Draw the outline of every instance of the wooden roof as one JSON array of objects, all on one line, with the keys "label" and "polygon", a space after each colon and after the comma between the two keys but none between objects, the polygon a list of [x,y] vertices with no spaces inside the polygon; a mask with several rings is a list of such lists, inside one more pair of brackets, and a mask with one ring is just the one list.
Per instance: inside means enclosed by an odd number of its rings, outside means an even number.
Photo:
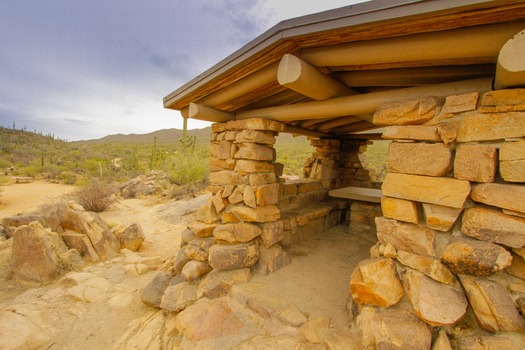
[{"label": "wooden roof", "polygon": [[164,107],[181,111],[183,116],[215,122],[256,117],[279,120],[290,126],[290,132],[316,136],[351,134],[374,128],[370,116],[376,103],[422,94],[441,95],[490,89],[491,80],[494,76],[498,54],[502,46],[516,34],[525,29],[525,1],[449,0],[376,0],[289,20],[280,23],[164,98]]}]

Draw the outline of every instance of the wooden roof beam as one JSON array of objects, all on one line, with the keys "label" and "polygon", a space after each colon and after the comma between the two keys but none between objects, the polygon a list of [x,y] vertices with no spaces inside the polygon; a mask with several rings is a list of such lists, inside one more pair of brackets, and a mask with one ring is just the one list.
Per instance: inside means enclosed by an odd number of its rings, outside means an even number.
[{"label": "wooden roof beam", "polygon": [[236,119],[263,118],[286,122],[292,122],[301,120],[331,118],[353,115],[355,115],[369,122],[373,122],[371,116],[381,104],[430,96],[440,97],[471,92],[478,92],[483,93],[492,90],[492,78],[489,77],[441,84],[390,90],[365,94],[334,98],[329,100],[307,102],[288,105],[264,108],[239,112],[236,115]]},{"label": "wooden roof beam", "polygon": [[494,85],[495,89],[501,89],[517,87],[525,87],[525,30],[523,30],[507,42],[502,48],[499,54]]},{"label": "wooden roof beam", "polygon": [[316,126],[316,129],[325,132],[332,130],[332,129],[362,121],[364,119],[354,116],[350,116],[348,117],[343,117],[330,120],[331,121],[324,122]]},{"label": "wooden roof beam", "polygon": [[490,58],[494,63],[502,46],[525,26],[525,21],[516,21],[482,26],[478,26],[428,33],[365,41],[339,45],[304,49],[301,52],[300,57],[307,62],[317,67],[328,66],[353,66],[408,62],[451,60],[449,59],[460,60],[474,58]]},{"label": "wooden roof beam", "polygon": [[226,122],[234,119],[236,114],[220,110],[210,107],[199,104],[194,103],[190,103],[188,117],[194,119],[215,122]]},{"label": "wooden roof beam", "polygon": [[280,84],[290,89],[300,93],[315,100],[326,100],[331,98],[352,95],[357,93],[338,81],[326,75],[318,70],[314,67],[295,56],[286,53],[281,60],[278,68],[277,79]]}]

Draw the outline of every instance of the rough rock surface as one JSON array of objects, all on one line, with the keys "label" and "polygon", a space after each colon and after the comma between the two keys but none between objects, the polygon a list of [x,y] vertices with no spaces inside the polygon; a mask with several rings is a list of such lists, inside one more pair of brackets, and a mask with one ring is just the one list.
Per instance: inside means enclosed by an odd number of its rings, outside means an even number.
[{"label": "rough rock surface", "polygon": [[378,241],[385,245],[389,243],[398,250],[402,250],[416,254],[426,256],[435,256],[435,235],[430,228],[401,222],[383,217],[378,217],[375,219],[377,230]]},{"label": "rough rock surface", "polygon": [[250,267],[256,263],[259,257],[259,250],[257,246],[252,244],[224,245],[217,244],[209,249],[209,263],[214,269],[221,270],[235,270]]},{"label": "rough rock surface", "polygon": [[389,172],[430,176],[443,176],[449,173],[452,168],[452,152],[442,143],[406,143],[392,142],[389,147],[388,160],[388,166]]},{"label": "rough rock surface", "polygon": [[432,229],[444,232],[449,231],[452,227],[458,218],[463,209],[461,208],[454,208],[448,207],[425,203],[422,203],[423,211],[426,223]]},{"label": "rough rock surface", "polygon": [[138,251],[143,242],[145,238],[141,225],[137,223],[134,223],[127,227],[118,237],[121,247],[128,249],[135,252]]},{"label": "rough rock surface", "polygon": [[414,254],[400,250],[398,250],[396,254],[396,259],[402,264],[420,272],[433,279],[438,282],[450,285],[454,283],[456,280],[455,276],[451,273],[449,269],[442,264],[438,259]]},{"label": "rough rock surface", "polygon": [[491,183],[487,183],[485,184],[480,184],[476,185],[472,188],[471,197],[476,202],[485,204],[505,209],[522,213],[525,213],[525,201],[522,199],[525,198],[525,186]]},{"label": "rough rock surface", "polygon": [[158,171],[154,171],[149,174],[139,176],[123,184],[119,188],[119,192],[123,198],[135,198],[139,196],[146,196],[161,192],[166,189],[167,189],[170,184],[169,176],[164,172]]}]

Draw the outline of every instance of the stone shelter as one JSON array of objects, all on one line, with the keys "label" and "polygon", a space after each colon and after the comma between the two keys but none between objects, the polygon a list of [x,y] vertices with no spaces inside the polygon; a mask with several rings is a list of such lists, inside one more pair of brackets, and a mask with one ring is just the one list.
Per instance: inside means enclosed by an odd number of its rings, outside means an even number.
[{"label": "stone shelter", "polygon": [[[502,346],[519,349],[525,342],[525,275],[525,1],[445,0],[436,1],[376,0],[281,22],[163,99],[165,108],[180,110],[183,117],[213,122],[210,138],[210,190],[213,195],[183,234],[183,245],[173,269],[192,282],[214,270],[231,271],[249,268],[268,274],[290,263],[286,249],[318,232],[349,221],[349,232],[367,227],[376,231],[378,241],[369,259],[362,261],[349,275],[355,320],[366,348],[430,348],[433,341],[435,348],[487,349]],[[305,179],[284,182],[281,167],[276,161],[275,138],[280,132],[308,136],[316,150],[305,166]],[[388,172],[383,184],[376,184],[362,162],[367,145],[378,139],[389,139]],[[200,287],[201,295],[212,297],[215,290]],[[393,344],[402,332],[403,346]],[[466,322],[472,332],[460,332]]]}]

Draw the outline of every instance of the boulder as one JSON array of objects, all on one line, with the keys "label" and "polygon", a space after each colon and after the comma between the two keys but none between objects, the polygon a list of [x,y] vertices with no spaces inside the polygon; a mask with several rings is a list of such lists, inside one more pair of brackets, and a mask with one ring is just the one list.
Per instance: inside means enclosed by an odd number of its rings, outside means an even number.
[{"label": "boulder", "polygon": [[466,311],[468,304],[462,289],[440,283],[415,270],[408,269],[402,274],[403,283],[407,296],[416,314],[425,322],[433,326],[441,326],[453,324],[462,318]]},{"label": "boulder", "polygon": [[197,294],[199,298],[204,297],[214,299],[228,294],[232,286],[237,283],[246,282],[251,279],[251,271],[247,268],[243,268],[245,269],[225,271],[214,270],[207,274],[198,285]]},{"label": "boulder", "polygon": [[408,143],[392,142],[389,147],[388,160],[388,172],[430,176],[443,176],[449,173],[452,168],[452,152],[442,143]]},{"label": "boulder", "polygon": [[259,248],[255,245],[244,244],[232,245],[227,245],[217,244],[209,249],[209,263],[214,269],[221,270],[235,270],[253,266],[257,261],[259,257]]},{"label": "boulder", "polygon": [[155,194],[161,192],[170,186],[170,181],[168,176],[165,172],[159,171],[153,171],[150,173],[145,175],[141,175],[121,185],[118,189],[120,193],[123,198],[135,198],[139,196],[146,196]]},{"label": "boulder", "polygon": [[466,181],[443,177],[433,177],[394,173],[388,173],[382,185],[382,194],[386,196],[414,201],[439,205],[456,208],[462,208],[465,201],[470,192],[470,183]]},{"label": "boulder", "polygon": [[399,222],[395,220],[382,217],[377,217],[375,220],[376,224],[378,241],[385,245],[389,243],[398,250],[403,250],[412,253],[425,256],[435,256],[435,235],[432,230],[426,227],[407,223]]},{"label": "boulder", "polygon": [[361,304],[365,304],[377,306],[386,307],[393,305],[400,301],[404,294],[403,289],[396,272],[395,263],[390,258],[378,258],[374,259],[369,259],[361,261],[352,273],[350,283],[350,292],[353,300]]},{"label": "boulder", "polygon": [[427,97],[423,99],[394,102],[381,105],[374,114],[373,119],[373,124],[379,126],[404,125],[413,125],[422,124],[434,118],[439,112],[440,108],[437,99],[433,97]]},{"label": "boulder", "polygon": [[38,285],[51,282],[61,275],[67,268],[65,261],[64,256],[69,250],[58,234],[42,227],[39,222],[34,222],[30,224],[18,227],[13,236],[12,251],[12,265],[11,270],[13,280],[23,284],[32,285]]},{"label": "boulder", "polygon": [[462,208],[454,208],[437,205],[434,204],[422,203],[423,211],[426,223],[431,229],[446,232],[450,230],[463,210]]},{"label": "boulder", "polygon": [[[455,276],[451,273],[449,269],[442,264],[440,260],[430,257],[418,255],[400,250],[396,251],[396,259],[402,264],[420,272],[438,282],[450,285],[452,285],[456,280]],[[385,256],[386,254],[386,248],[385,250]]]},{"label": "boulder", "polygon": [[441,262],[450,269],[452,273],[460,275],[464,274],[476,276],[488,276],[505,268],[511,264],[512,260],[511,254],[503,248],[493,243],[469,239],[462,239],[448,245],[440,258]]},{"label": "boulder", "polygon": [[142,302],[147,305],[158,308],[160,307],[162,296],[167,287],[168,287],[173,276],[170,272],[162,271],[157,274],[148,285],[141,290],[140,295]]},{"label": "boulder", "polygon": [[479,325],[485,330],[492,332],[512,332],[525,333],[525,321],[520,314],[509,293],[505,287],[497,282],[487,279],[480,279],[467,276],[462,276],[460,278]]},{"label": "boulder", "polygon": [[495,146],[485,145],[460,145],[456,150],[456,154],[454,162],[454,177],[461,180],[465,180],[473,182],[493,182],[495,178],[498,163],[497,158],[497,152]]},{"label": "boulder", "polygon": [[208,273],[213,268],[206,263],[201,261],[195,260],[191,260],[185,264],[181,272],[185,279],[190,282],[194,281],[200,278],[204,275]]},{"label": "boulder", "polygon": [[145,238],[142,228],[139,223],[134,223],[126,228],[118,237],[121,247],[121,248],[125,248],[135,252],[140,248]]},{"label": "boulder", "polygon": [[175,312],[179,312],[183,310],[194,303],[198,299],[197,294],[197,285],[192,284],[188,282],[177,283],[177,284],[168,286],[165,290],[163,295],[161,299],[160,308],[170,311]]},{"label": "boulder", "polygon": [[509,210],[521,213],[525,213],[525,201],[522,199],[525,198],[525,186],[493,183],[487,183],[483,184],[479,184],[472,187],[471,198],[476,202]]},{"label": "boulder", "polygon": [[219,241],[223,241],[231,243],[246,243],[251,241],[262,234],[262,231],[260,227],[254,224],[244,223],[230,223],[228,224],[220,225],[215,228],[213,232],[215,239]]},{"label": "boulder", "polygon": [[211,302],[201,299],[201,301],[182,311],[176,318],[176,327],[178,331],[192,342],[209,339],[233,335],[238,333],[242,329],[243,324],[224,300],[211,301]]},{"label": "boulder", "polygon": [[402,221],[417,224],[419,221],[418,207],[416,202],[395,198],[383,196],[381,199],[381,206],[382,212],[385,217]]},{"label": "boulder", "polygon": [[42,216],[34,214],[18,214],[20,215],[7,216],[2,219],[2,225],[6,230],[7,238],[11,238],[16,228],[23,225],[27,225],[32,222],[35,221],[39,222],[43,225],[45,225],[45,220]]},{"label": "boulder", "polygon": [[393,308],[384,309],[365,306],[355,321],[361,337],[362,343],[365,349],[430,349],[432,340],[432,335],[427,325],[412,312],[404,310],[397,310]]},{"label": "boulder", "polygon": [[522,248],[525,244],[525,219],[504,214],[498,211],[492,209],[475,207],[466,209],[463,218],[461,230],[463,234],[482,240],[505,245],[514,248]]},{"label": "boulder", "polygon": [[71,230],[67,230],[64,232],[60,236],[67,246],[68,248],[77,250],[80,254],[83,259],[90,262],[95,262],[100,260],[100,258],[95,250],[92,245],[90,239],[85,235]]}]

